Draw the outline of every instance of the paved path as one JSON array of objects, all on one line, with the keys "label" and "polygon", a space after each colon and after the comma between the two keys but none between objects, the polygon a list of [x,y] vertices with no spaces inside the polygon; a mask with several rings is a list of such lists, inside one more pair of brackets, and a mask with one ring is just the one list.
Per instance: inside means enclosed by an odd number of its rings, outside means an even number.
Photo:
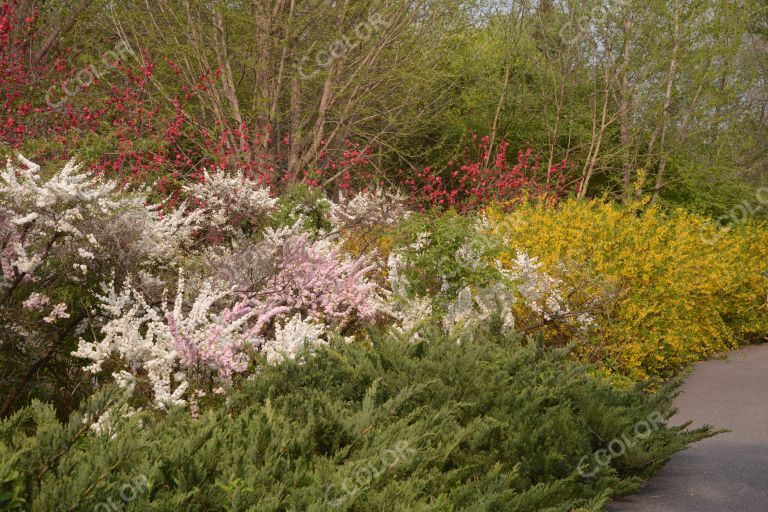
[{"label": "paved path", "polygon": [[671,419],[675,425],[691,419],[694,427],[707,424],[732,431],[704,440],[675,455],[667,465],[637,494],[619,499],[607,507],[608,512],[768,512],[768,345],[759,345],[731,352],[727,360],[716,360],[697,363],[681,389],[682,393],[675,402],[679,412]]}]

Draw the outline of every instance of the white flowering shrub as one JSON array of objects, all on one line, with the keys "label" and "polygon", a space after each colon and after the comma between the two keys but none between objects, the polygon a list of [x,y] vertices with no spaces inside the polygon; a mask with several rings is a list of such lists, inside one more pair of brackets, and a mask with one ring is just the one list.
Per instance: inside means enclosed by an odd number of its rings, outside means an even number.
[{"label": "white flowering shrub", "polygon": [[122,208],[111,217],[105,229],[95,229],[99,226],[93,226],[93,237],[96,241],[98,248],[109,248],[111,256],[125,268],[137,271],[137,265],[144,267],[172,262],[185,253],[191,246],[203,218],[203,211],[191,211],[184,205],[167,213],[161,204],[145,205],[143,196],[131,196],[130,207]]},{"label": "white flowering shrub", "polygon": [[443,318],[443,326],[447,331],[468,330],[486,326],[497,317],[500,322],[500,332],[507,334],[513,333],[515,325],[515,318],[512,308],[516,298],[507,283],[500,283],[473,291],[470,287],[466,287],[461,290],[454,301],[447,306]]},{"label": "white flowering shrub", "polygon": [[516,257],[512,262],[512,270],[502,271],[509,279],[517,284],[517,290],[524,304],[538,319],[541,324],[557,323],[574,325],[582,331],[586,331],[596,323],[588,311],[574,308],[567,299],[570,290],[562,281],[552,277],[541,269],[542,264],[535,257],[531,257],[524,251],[517,251]]},{"label": "white flowering shrub", "polygon": [[7,294],[12,294],[20,284],[37,280],[36,271],[54,257],[60,257],[64,248],[79,258],[81,264],[87,264],[94,256],[93,250],[98,245],[94,238],[80,229],[83,219],[107,216],[123,206],[122,202],[113,200],[114,183],[95,180],[80,172],[72,160],[46,181],[42,179],[39,166],[20,156],[21,168],[8,159],[5,171],[0,174],[0,228],[2,248],[0,263],[3,271],[1,286]]},{"label": "white flowering shrub", "polygon": [[312,321],[303,320],[300,315],[296,314],[282,325],[276,327],[274,338],[265,341],[263,345],[263,351],[269,363],[279,363],[286,359],[295,359],[301,351],[311,347],[327,345],[328,343],[324,338],[325,331],[322,325]]},{"label": "white flowering shrub", "polygon": [[[73,355],[90,361],[85,370],[99,375],[107,366],[113,368],[110,377],[128,392],[134,392],[138,383],[155,407],[161,408],[188,403],[189,391],[208,393],[232,382],[233,376],[245,373],[249,366],[249,356],[261,351],[269,364],[292,359],[305,347],[326,345],[329,330],[341,330],[360,319],[372,320],[380,308],[381,300],[377,293],[377,286],[365,277],[371,268],[363,257],[355,259],[341,255],[337,245],[327,240],[312,240],[307,232],[292,236],[293,230],[268,231],[267,237],[280,254],[275,272],[256,293],[246,293],[205,281],[198,285],[195,293],[188,294],[185,277],[179,276],[174,305],[163,303],[152,307],[140,292],[128,285],[118,292],[114,284],[107,287],[107,293],[99,296],[104,324],[100,326],[101,337],[92,340],[82,339]],[[193,295],[190,303],[185,302],[186,295]]]},{"label": "white flowering shrub", "polygon": [[388,312],[402,331],[411,332],[418,338],[418,332],[412,332],[429,320],[437,320],[445,331],[471,332],[475,328],[498,320],[498,328],[505,332],[512,332],[515,323],[512,309],[516,302],[515,283],[493,263],[492,246],[480,237],[482,226],[469,218],[452,214],[435,219],[425,216],[414,216],[404,243],[390,252],[387,261],[387,276],[390,292],[388,296]]},{"label": "white flowering shrub", "polygon": [[373,321],[383,307],[379,286],[368,277],[374,267],[368,257],[351,257],[342,251],[338,240],[325,234],[307,232],[300,220],[291,226],[269,227],[248,239],[242,234],[213,245],[209,239],[203,250],[189,254],[192,272],[188,279],[181,275],[177,283],[173,305],[164,298],[155,304],[134,286],[124,286],[121,290],[112,282],[98,298],[101,304],[96,338],[82,337],[73,355],[90,361],[84,368],[104,381],[112,379],[139,401],[143,396],[155,407],[166,410],[169,406],[186,404],[195,412],[200,398],[230,386],[236,376],[246,374],[261,353],[268,364],[295,358],[303,348],[327,345],[330,334],[353,330],[362,321]]},{"label": "white flowering shrub", "polygon": [[144,194],[119,191],[114,182],[85,172],[71,160],[54,173],[44,173],[40,166],[20,156],[15,161],[9,159],[0,179],[0,326],[4,332],[0,346],[0,394],[6,398],[0,403],[0,416],[10,410],[21,395],[62,396],[57,388],[74,386],[72,372],[57,367],[69,368],[68,355],[80,332],[87,331],[91,318],[90,305],[96,299],[92,290],[109,274],[123,280],[130,272],[142,272],[142,282],[163,268],[174,265],[191,243],[201,213],[187,211],[183,207],[172,212],[163,212],[160,205],[148,205]]},{"label": "white flowering shrub", "polygon": [[155,406],[162,408],[185,403],[184,397],[191,380],[197,377],[200,381],[216,376],[216,382],[229,382],[234,373],[243,372],[248,365],[243,350],[249,321],[257,312],[246,309],[223,310],[218,316],[212,313],[213,306],[229,296],[229,292],[214,289],[209,283],[205,283],[196,294],[191,304],[185,307],[185,279],[179,275],[177,295],[172,307],[164,303],[157,307],[151,306],[140,292],[128,285],[118,292],[114,283],[107,287],[105,294],[99,297],[101,311],[106,321],[100,328],[102,336],[92,341],[81,339],[74,355],[91,361],[84,369],[95,374],[101,372],[108,361],[113,369],[111,376],[120,387],[133,393],[138,383],[147,388]]},{"label": "white flowering shrub", "polygon": [[389,193],[381,189],[373,191],[362,192],[340,202],[331,204],[330,218],[336,228],[357,229],[376,226],[394,226],[410,214],[406,207],[406,197],[398,193]]},{"label": "white flowering shrub", "polygon": [[222,170],[218,170],[212,173],[205,172],[203,182],[185,186],[184,190],[191,199],[204,213],[202,223],[207,235],[216,239],[235,237],[254,232],[265,226],[271,213],[275,209],[278,199],[271,197],[269,189],[260,186],[254,181],[249,179],[241,172],[230,174]]}]

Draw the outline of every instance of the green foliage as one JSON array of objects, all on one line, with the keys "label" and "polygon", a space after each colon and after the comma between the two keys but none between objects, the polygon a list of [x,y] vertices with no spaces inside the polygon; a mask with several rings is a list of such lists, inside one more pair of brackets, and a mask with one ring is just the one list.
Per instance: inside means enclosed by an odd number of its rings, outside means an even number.
[{"label": "green foliage", "polygon": [[289,186],[281,195],[277,211],[272,215],[277,226],[293,226],[297,221],[301,220],[304,229],[314,233],[320,230],[330,230],[332,226],[329,220],[330,203],[321,189],[313,188],[303,184],[295,184]]},{"label": "green foliage", "polygon": [[411,215],[397,227],[395,249],[410,249],[402,253],[406,264],[402,270],[408,282],[409,294],[433,297],[437,300],[452,300],[458,291],[467,286],[486,286],[501,279],[500,273],[492,266],[481,262],[491,261],[493,256],[499,252],[500,246],[497,240],[485,235],[479,227],[480,218],[472,216],[461,215],[453,210],[442,212],[433,210],[425,213]]},{"label": "green foliage", "polygon": [[[762,205],[757,205],[755,187],[750,185],[738,174],[738,170],[726,167],[707,169],[711,172],[702,173],[695,162],[676,162],[671,171],[672,179],[670,185],[665,188],[661,197],[664,203],[676,207],[683,207],[690,211],[703,214],[716,219],[722,217],[726,222],[731,215],[734,208],[738,208],[744,204],[750,205],[754,208]],[[757,218],[765,218],[765,212],[759,211],[749,211],[750,215]]]},{"label": "green foliage", "polygon": [[670,415],[670,388],[651,396],[638,389],[617,389],[586,367],[572,361],[564,351],[546,351],[537,343],[498,338],[489,332],[478,332],[473,342],[461,343],[434,330],[415,343],[390,335],[375,335],[372,346],[342,343],[305,360],[266,368],[224,404],[214,405],[196,419],[180,409],[163,418],[145,413],[128,419],[116,414],[102,435],[89,432],[89,423],[108,407],[119,408],[118,396],[108,390],[94,397],[62,425],[50,407],[36,402],[0,423],[0,495],[4,506],[48,511],[100,509],[111,503],[129,510],[409,510],[597,510],[614,494],[636,490],[643,477],[688,443],[711,434],[705,429],[687,432],[679,428],[659,427],[589,479],[578,473],[582,459],[626,433],[651,414]]}]

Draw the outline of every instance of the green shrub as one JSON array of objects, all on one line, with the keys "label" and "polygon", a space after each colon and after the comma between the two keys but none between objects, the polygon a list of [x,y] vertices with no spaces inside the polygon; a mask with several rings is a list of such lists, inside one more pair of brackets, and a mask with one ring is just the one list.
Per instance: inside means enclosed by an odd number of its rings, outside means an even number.
[{"label": "green shrub", "polygon": [[424,213],[415,213],[398,225],[394,233],[394,250],[400,252],[403,264],[401,270],[408,283],[408,295],[429,297],[438,302],[452,301],[458,292],[466,286],[479,287],[487,286],[503,278],[492,263],[503,247],[498,241],[483,231],[480,217],[460,214],[454,210],[440,211],[435,209]]},{"label": "green shrub", "polygon": [[287,187],[281,195],[277,210],[273,215],[273,221],[278,226],[293,226],[297,221],[301,220],[304,229],[314,233],[320,230],[331,230],[333,226],[329,220],[329,215],[331,204],[321,189],[312,188],[302,184],[298,184]]},{"label": "green shrub", "polygon": [[[361,510],[598,510],[612,494],[632,491],[676,450],[711,433],[658,426],[599,471],[586,461],[597,450],[633,431],[633,426],[654,414],[670,415],[670,389],[651,395],[639,389],[619,390],[562,352],[482,333],[464,344],[431,330],[417,343],[379,334],[370,347],[355,343],[340,345],[297,362],[268,367],[224,403],[209,403],[197,420],[183,409],[164,416],[142,413],[129,418],[114,413],[99,435],[90,430],[91,421],[108,407],[119,411],[117,392],[108,389],[91,398],[66,424],[60,424],[50,406],[36,402],[0,423],[0,509],[55,510],[109,510],[109,506],[127,510]],[[584,467],[596,475],[584,478]]]}]

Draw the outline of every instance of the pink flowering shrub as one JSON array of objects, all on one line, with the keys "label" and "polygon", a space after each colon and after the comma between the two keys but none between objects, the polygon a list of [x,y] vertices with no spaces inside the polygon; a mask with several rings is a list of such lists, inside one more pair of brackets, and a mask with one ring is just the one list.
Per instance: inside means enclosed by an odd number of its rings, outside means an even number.
[{"label": "pink flowering shrub", "polygon": [[344,328],[356,319],[373,320],[379,305],[376,284],[368,280],[367,275],[375,268],[366,257],[354,258],[341,254],[338,244],[323,239],[312,241],[308,233],[303,233],[285,240],[282,247],[282,260],[277,273],[266,288],[258,296],[268,308],[283,306],[333,326]]},{"label": "pink flowering shrub", "polygon": [[103,370],[107,361],[114,370],[110,376],[122,387],[133,392],[138,384],[150,394],[152,403],[159,408],[186,403],[186,399],[231,384],[234,375],[245,373],[249,366],[249,354],[262,351],[269,363],[295,357],[306,346],[326,344],[331,332],[340,330],[359,320],[373,320],[381,305],[376,285],[366,278],[372,267],[366,258],[353,258],[342,255],[337,245],[329,240],[312,240],[309,233],[294,234],[288,229],[270,233],[270,240],[280,249],[273,254],[278,260],[275,273],[257,292],[244,294],[206,281],[199,285],[190,304],[185,304],[186,288],[184,277],[179,278],[176,297],[172,309],[164,303],[157,307],[150,306],[146,298],[134,288],[128,286],[118,293],[112,284],[107,294],[100,296],[104,318],[108,319],[101,327],[102,337],[94,340],[81,339],[75,356],[92,361],[85,369],[96,374]]}]

